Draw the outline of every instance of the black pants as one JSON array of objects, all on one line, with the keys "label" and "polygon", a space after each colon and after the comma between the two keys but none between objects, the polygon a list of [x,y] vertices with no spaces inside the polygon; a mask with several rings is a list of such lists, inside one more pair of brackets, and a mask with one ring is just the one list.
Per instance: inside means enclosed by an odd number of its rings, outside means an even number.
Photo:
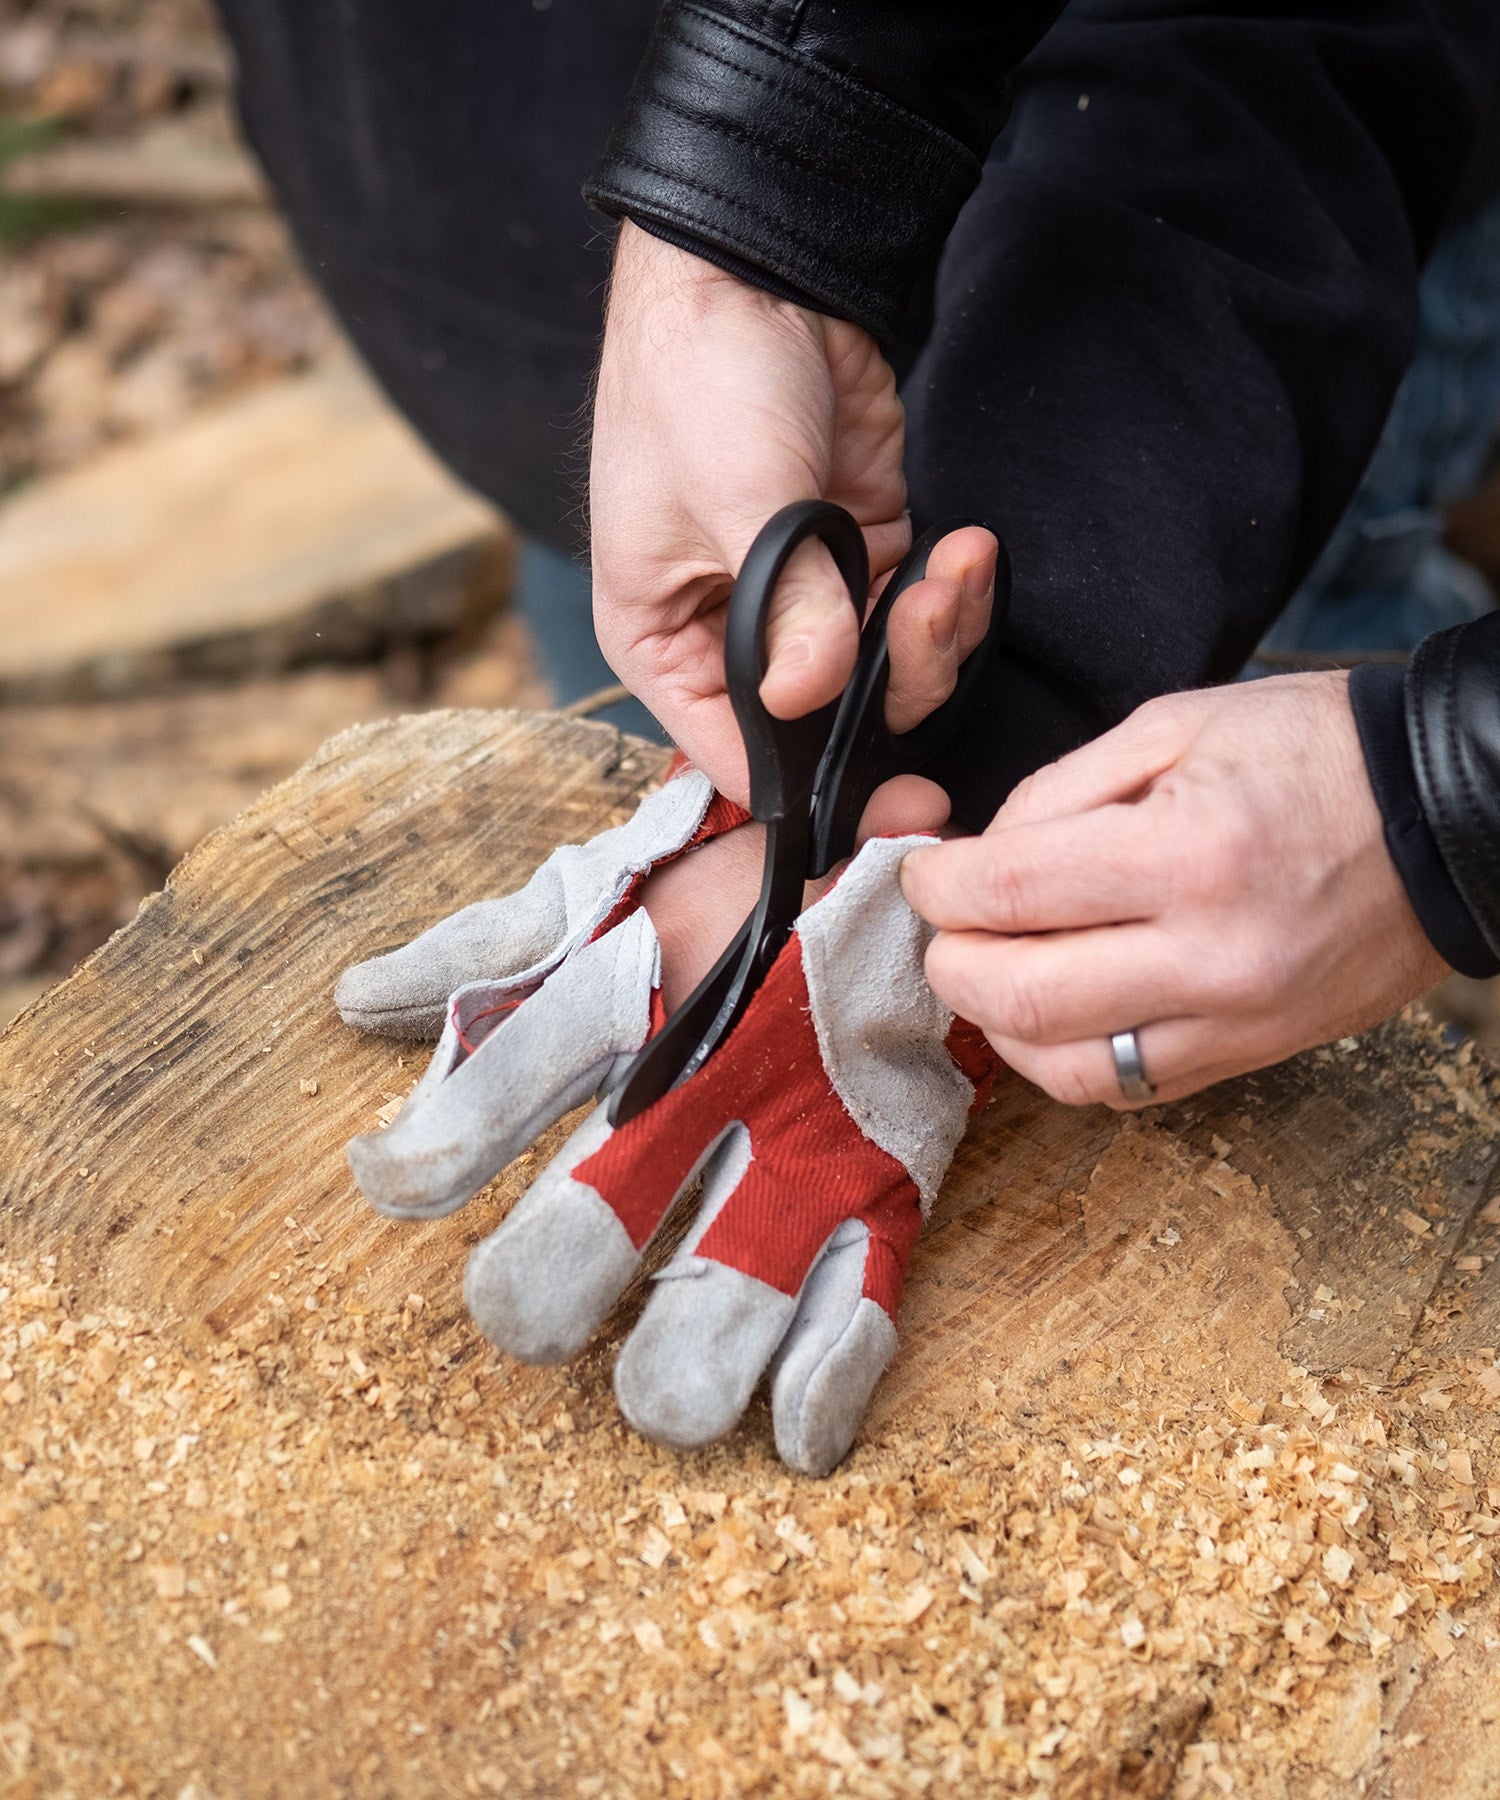
[{"label": "black pants", "polygon": [[[1201,49],[1149,0],[1075,0],[1018,82],[1016,110],[895,353],[909,415],[908,474],[915,515],[980,517],[1003,533],[1017,571],[1013,634],[987,706],[935,773],[951,789],[960,821],[981,826],[1019,776],[1114,723],[1148,695],[1234,674],[1332,527],[1372,446],[1408,346],[1415,288],[1410,226],[1393,205],[1384,162],[1378,182],[1330,123],[1327,175],[1311,208],[1305,169],[1266,157],[1253,167],[1254,214],[1235,198],[1277,103],[1259,94],[1226,113],[1223,86],[1264,78],[1273,94],[1288,86],[1299,155],[1318,143],[1296,85],[1315,81],[1314,57],[1282,69]],[[315,274],[390,396],[454,470],[543,542],[581,549],[582,440],[611,242],[578,196],[623,98],[655,9],[649,0],[321,0],[219,0],[239,56],[243,116]],[[1390,261],[1373,271],[1347,254],[1350,218]]]}]

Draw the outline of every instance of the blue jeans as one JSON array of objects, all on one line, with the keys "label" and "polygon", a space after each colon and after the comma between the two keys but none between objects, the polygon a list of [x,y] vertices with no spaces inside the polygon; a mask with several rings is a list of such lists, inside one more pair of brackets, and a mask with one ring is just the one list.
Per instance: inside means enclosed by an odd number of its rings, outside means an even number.
[{"label": "blue jeans", "polygon": [[[566,705],[614,684],[617,680],[598,647],[592,623],[591,583],[587,570],[563,554],[534,540],[525,541],[518,561],[516,597],[546,675],[554,690],[554,704]],[[660,726],[640,701],[630,697],[589,716],[659,743],[668,741]]]},{"label": "blue jeans", "polygon": [[1443,241],[1428,265],[1421,287],[1419,346],[1360,488],[1317,563],[1262,642],[1265,649],[1315,652],[1408,651],[1431,632],[1476,618],[1498,603],[1478,571],[1443,548],[1441,507],[1477,487],[1500,428],[1500,201],[1498,197]]}]

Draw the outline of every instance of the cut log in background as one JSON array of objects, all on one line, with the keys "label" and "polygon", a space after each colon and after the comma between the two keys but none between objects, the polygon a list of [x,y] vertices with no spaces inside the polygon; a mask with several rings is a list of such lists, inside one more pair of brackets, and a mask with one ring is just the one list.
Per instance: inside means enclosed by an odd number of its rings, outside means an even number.
[{"label": "cut log in background", "polygon": [[354,1193],[341,1150],[411,1086],[422,1053],[343,1030],[329,1000],[337,971],[472,899],[517,886],[552,846],[620,819],[661,772],[662,755],[598,726],[516,715],[447,712],[352,730],[189,856],[135,920],[0,1039],[2,1630],[9,1645],[0,1775],[15,1794],[915,1794],[1487,1796],[1500,1784],[1500,1617],[1494,1584],[1500,1253],[1495,1082],[1480,1063],[1403,1022],[1136,1120],[1064,1110],[1010,1081],[963,1149],[914,1263],[899,1354],[851,1460],[825,1483],[791,1478],[776,1464],[764,1412],[713,1451],[679,1458],[633,1438],[612,1405],[609,1362],[633,1306],[570,1368],[522,1370],[491,1352],[461,1311],[461,1261],[540,1166],[544,1144],[451,1220],[421,1226],[380,1221]]},{"label": "cut log in background", "polygon": [[184,115],[152,123],[125,141],[66,142],[12,161],[4,172],[4,189],[11,194],[126,206],[222,208],[265,205],[270,200],[263,177],[241,144],[225,107],[201,106]]},{"label": "cut log in background", "polygon": [[349,359],[225,403],[167,433],[112,451],[7,503],[0,543],[0,703],[65,700],[156,691],[187,679],[233,680],[312,662],[366,658],[393,640],[408,642],[479,628],[507,591],[508,535],[492,508],[456,483]]}]

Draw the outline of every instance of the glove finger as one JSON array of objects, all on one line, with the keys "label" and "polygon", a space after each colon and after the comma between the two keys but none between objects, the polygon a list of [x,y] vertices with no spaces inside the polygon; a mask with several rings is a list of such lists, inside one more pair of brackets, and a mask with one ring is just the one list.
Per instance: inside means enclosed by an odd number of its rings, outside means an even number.
[{"label": "glove finger", "polygon": [[715,1190],[723,1140],[694,1161],[690,1156],[678,1164],[658,1155],[655,1182],[631,1182],[616,1204],[587,1178],[594,1173],[612,1198],[619,1190],[595,1173],[607,1158],[612,1131],[602,1106],[581,1126],[494,1233],[473,1250],[466,1273],[465,1296],[471,1314],[489,1341],[527,1363],[561,1363],[579,1352],[605,1318],[636,1271],[644,1250],[680,1195],[702,1168],[707,1191]]},{"label": "glove finger", "polygon": [[615,1391],[624,1415],[641,1434],[676,1448],[692,1448],[717,1440],[739,1421],[763,1373],[772,1369],[772,1399],[778,1451],[787,1465],[805,1474],[825,1475],[848,1453],[872,1392],[896,1348],[895,1323],[906,1263],[922,1222],[918,1198],[910,1184],[894,1181],[870,1199],[862,1217],[844,1218],[820,1243],[808,1236],[806,1222],[828,1205],[799,1206],[786,1179],[750,1168],[747,1147],[734,1165],[726,1161],[690,1236],[656,1280],[653,1296],[616,1362]]},{"label": "glove finger", "polygon": [[475,1019],[489,1024],[495,1010],[483,1003],[502,989],[488,983],[454,995],[448,1023],[426,1074],[387,1130],[352,1139],[347,1152],[358,1186],[379,1212],[401,1218],[444,1216],[462,1204],[558,1118],[595,1095],[620,1058],[634,1052],[648,1035],[658,960],[656,937],[648,916],[639,911],[609,933],[575,953],[525,1005],[507,1015],[477,1044],[464,1028]]},{"label": "glove finger", "polygon": [[598,1108],[515,1206],[500,1227],[472,1250],[465,1273],[464,1294],[470,1314],[487,1339],[522,1362],[537,1364],[564,1362],[580,1351],[633,1274],[641,1256],[619,1218],[591,1186],[575,1178],[572,1171],[610,1135],[605,1108]]},{"label": "glove finger", "polygon": [[706,1177],[702,1212],[692,1234],[656,1279],[649,1303],[617,1358],[614,1381],[617,1400],[625,1417],[640,1434],[674,1448],[693,1449],[719,1439],[737,1423],[796,1310],[795,1296],[726,1263],[696,1255],[697,1246],[741,1186],[750,1163],[749,1135],[739,1126],[720,1143]]},{"label": "glove finger", "polygon": [[[517,980],[539,983],[572,947],[593,936],[627,901],[637,879],[665,856],[677,853],[708,825],[712,790],[702,773],[689,770],[643,801],[631,819],[581,845],[566,845],[555,851],[522,889],[506,897],[476,902],[445,918],[403,947],[347,969],[335,988],[335,1001],[345,1022],[358,1029],[389,1036],[434,1039],[443,1031],[449,995],[475,981]],[[734,823],[714,817],[715,830]]]},{"label": "glove finger", "polygon": [[771,1387],[772,1413],[778,1453],[788,1466],[810,1476],[825,1476],[843,1460],[853,1443],[872,1393],[898,1347],[896,1328],[889,1310],[868,1292],[867,1264],[880,1251],[863,1220],[850,1220],[840,1227],[806,1282],[795,1315],[773,1359]]},{"label": "glove finger", "polygon": [[366,1032],[402,1038],[434,1038],[443,1030],[449,998],[458,988],[482,980],[501,980],[531,973],[539,979],[547,958],[561,937],[561,921],[552,908],[532,903],[539,897],[530,888],[506,899],[479,901],[445,918],[407,945],[348,968],[335,986],[335,1003],[344,1022]]}]

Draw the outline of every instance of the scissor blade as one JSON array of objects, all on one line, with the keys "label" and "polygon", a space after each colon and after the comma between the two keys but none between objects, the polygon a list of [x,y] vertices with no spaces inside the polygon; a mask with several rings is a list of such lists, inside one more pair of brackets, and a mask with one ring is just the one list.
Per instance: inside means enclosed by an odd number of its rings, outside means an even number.
[{"label": "scissor blade", "polygon": [[943,750],[979,699],[1006,623],[1010,594],[1010,568],[1004,545],[999,545],[991,619],[984,637],[961,664],[953,693],[927,719],[904,733],[892,733],[885,724],[884,709],[889,679],[889,659],[886,630],[889,614],[900,594],[925,576],[929,555],[939,542],[964,521],[947,521],[924,532],[890,579],[862,632],[856,668],[842,699],[814,782],[812,842],[807,874],[816,880],[854,851],[858,824],[877,786],[896,775],[922,771]]},{"label": "scissor blade", "polygon": [[697,988],[670,1017],[659,1033],[636,1055],[607,1101],[609,1121],[616,1129],[624,1125],[701,1067],[738,1016],[744,983],[738,979],[746,958],[757,919],[753,913]]}]

